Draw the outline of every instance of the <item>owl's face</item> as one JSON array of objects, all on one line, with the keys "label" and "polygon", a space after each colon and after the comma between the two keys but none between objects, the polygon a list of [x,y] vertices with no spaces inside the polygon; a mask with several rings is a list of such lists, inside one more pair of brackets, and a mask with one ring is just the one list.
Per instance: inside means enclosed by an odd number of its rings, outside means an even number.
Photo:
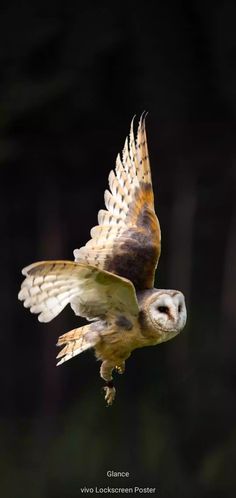
[{"label": "owl's face", "polygon": [[157,290],[148,300],[146,308],[146,315],[149,325],[153,331],[157,332],[161,342],[169,340],[180,332],[185,326],[187,315],[184,296],[181,292],[173,290]]}]

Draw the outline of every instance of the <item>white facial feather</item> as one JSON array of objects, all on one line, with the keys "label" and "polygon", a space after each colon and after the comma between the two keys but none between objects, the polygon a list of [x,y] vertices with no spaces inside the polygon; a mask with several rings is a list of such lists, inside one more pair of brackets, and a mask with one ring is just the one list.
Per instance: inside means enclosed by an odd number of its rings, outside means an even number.
[{"label": "white facial feather", "polygon": [[181,331],[184,327],[186,322],[187,315],[184,297],[182,293],[178,291],[168,290],[158,290],[156,294],[151,298],[150,303],[147,308],[148,317],[151,322],[153,327],[158,331],[160,330],[168,335],[164,340],[168,340],[170,338],[169,334],[174,334],[175,335]]}]

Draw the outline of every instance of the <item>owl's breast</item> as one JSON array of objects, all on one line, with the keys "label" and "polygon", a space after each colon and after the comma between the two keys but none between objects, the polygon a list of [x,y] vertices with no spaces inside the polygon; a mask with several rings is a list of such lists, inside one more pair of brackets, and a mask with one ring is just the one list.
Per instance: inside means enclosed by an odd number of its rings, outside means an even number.
[{"label": "owl's breast", "polygon": [[108,323],[100,333],[100,339],[95,348],[95,352],[98,359],[118,362],[118,360],[123,361],[127,359],[132,351],[140,346],[140,342],[142,338],[139,321],[135,318],[120,314]]}]

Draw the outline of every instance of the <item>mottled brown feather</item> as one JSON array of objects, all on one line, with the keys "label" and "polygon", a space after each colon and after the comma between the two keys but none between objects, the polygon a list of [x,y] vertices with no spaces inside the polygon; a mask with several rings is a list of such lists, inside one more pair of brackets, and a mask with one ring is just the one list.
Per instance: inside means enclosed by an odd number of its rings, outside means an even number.
[{"label": "mottled brown feather", "polygon": [[154,284],[155,271],[160,254],[161,246],[161,237],[159,223],[155,213],[154,201],[145,127],[145,117],[142,116],[139,122],[136,140],[134,136],[132,120],[129,138],[125,142],[122,158],[118,154],[115,171],[110,171],[109,178],[110,191],[105,190],[105,202],[107,210],[100,210],[98,216],[99,225],[91,230],[91,238],[85,246],[74,251],[76,262],[86,262],[99,268],[124,277],[131,280],[137,290],[152,288]]}]

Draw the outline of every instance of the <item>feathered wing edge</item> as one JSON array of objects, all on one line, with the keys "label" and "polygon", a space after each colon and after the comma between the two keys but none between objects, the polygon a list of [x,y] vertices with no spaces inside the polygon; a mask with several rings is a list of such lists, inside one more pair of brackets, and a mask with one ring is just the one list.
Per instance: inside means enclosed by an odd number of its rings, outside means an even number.
[{"label": "feathered wing edge", "polygon": [[[83,247],[74,250],[74,257],[77,262],[85,262],[102,269],[108,269],[106,266],[108,258],[112,258],[114,254],[114,250],[125,241],[127,236],[125,234],[129,228],[140,230],[138,226],[140,215],[143,209],[148,209],[153,231],[151,237],[153,237],[153,244],[156,245],[157,260],[160,253],[160,229],[158,221],[155,214],[154,205],[154,200],[145,126],[145,113],[143,113],[139,122],[136,141],[133,129],[133,119],[131,123],[130,134],[125,142],[122,157],[118,154],[116,161],[115,171],[111,170],[108,179],[110,190],[105,190],[104,195],[106,210],[101,209],[98,214],[98,225],[91,229],[91,238]],[[154,261],[153,273],[154,273],[156,261]]]},{"label": "feathered wing edge", "polygon": [[[55,318],[78,293],[78,270],[74,262],[66,261],[42,261],[28,266],[22,270],[22,274],[26,277],[21,286],[21,289],[18,295],[19,300],[23,301],[23,306],[30,309],[31,313],[39,314],[38,319],[41,322],[48,322]],[[82,266],[77,265],[81,270],[82,275],[86,275],[86,269]]]},{"label": "feathered wing edge", "polygon": [[43,261],[31,265],[25,268],[22,272],[26,277],[22,284],[18,297],[23,303],[25,307],[30,308],[31,313],[39,313],[39,321],[46,322],[50,321],[60,313],[69,302],[75,313],[80,316],[90,319],[107,315],[121,311],[127,310],[136,316],[138,313],[138,306],[136,294],[133,284],[128,280],[103,270],[85,264],[81,264],[71,261]]}]

